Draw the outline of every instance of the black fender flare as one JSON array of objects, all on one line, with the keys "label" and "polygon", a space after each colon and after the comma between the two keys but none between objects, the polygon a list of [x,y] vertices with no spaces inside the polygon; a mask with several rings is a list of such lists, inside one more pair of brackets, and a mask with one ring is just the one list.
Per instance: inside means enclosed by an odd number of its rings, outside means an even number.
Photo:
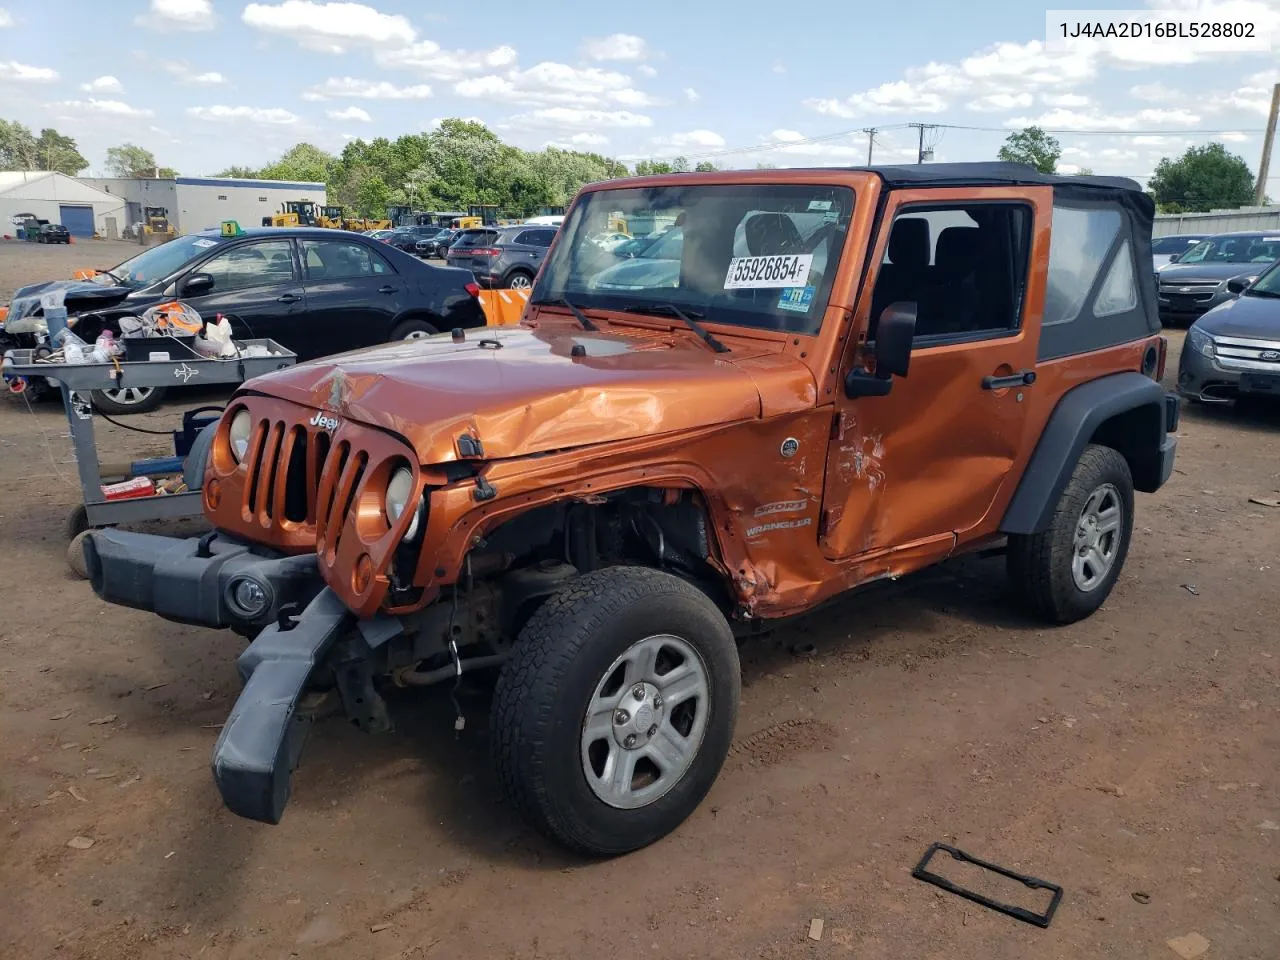
[{"label": "black fender flare", "polygon": [[1061,398],[1049,418],[998,528],[1002,534],[1030,535],[1046,530],[1054,509],[1084,448],[1091,442],[1102,442],[1117,449],[1127,458],[1133,477],[1135,490],[1154,493],[1167,479],[1176,440],[1165,436],[1177,428],[1178,403],[1156,381],[1140,373],[1131,371],[1107,375],[1072,388]]}]

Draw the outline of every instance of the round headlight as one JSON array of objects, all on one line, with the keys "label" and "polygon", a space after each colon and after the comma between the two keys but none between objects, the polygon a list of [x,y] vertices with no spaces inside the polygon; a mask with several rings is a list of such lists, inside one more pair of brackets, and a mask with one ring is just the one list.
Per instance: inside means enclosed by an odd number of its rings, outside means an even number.
[{"label": "round headlight", "polygon": [[[412,471],[406,467],[400,467],[392,476],[386,491],[386,517],[391,526],[396,524],[409,504],[409,499],[414,489],[414,479]],[[421,511],[415,507],[413,518],[404,537],[405,540],[412,540],[418,532]]]},{"label": "round headlight", "polygon": [[237,463],[241,462],[246,453],[249,444],[252,426],[252,418],[247,410],[242,409],[235,414],[230,423],[228,436],[232,455]]}]

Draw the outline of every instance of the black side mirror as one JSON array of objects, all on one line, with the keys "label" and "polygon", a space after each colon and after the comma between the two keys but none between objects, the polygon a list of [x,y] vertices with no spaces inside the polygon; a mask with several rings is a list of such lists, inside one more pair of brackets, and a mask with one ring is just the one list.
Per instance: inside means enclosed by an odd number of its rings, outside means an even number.
[{"label": "black side mirror", "polygon": [[1168,263],[1175,263],[1179,261],[1181,257],[1181,254],[1175,253],[1170,256]]},{"label": "black side mirror", "polygon": [[873,374],[855,366],[845,377],[845,394],[850,398],[887,395],[891,390],[893,376],[905,377],[908,373],[911,349],[917,317],[917,303],[904,301],[891,304],[882,312],[877,325],[874,347],[876,369]]},{"label": "black side mirror", "polygon": [[1243,277],[1236,277],[1228,280],[1226,286],[1228,292],[1235,294],[1240,294],[1246,290],[1251,284],[1253,278]]},{"label": "black side mirror", "polygon": [[181,285],[181,295],[186,296],[198,296],[210,292],[214,286],[214,279],[210,274],[197,272],[189,275],[184,279]]}]

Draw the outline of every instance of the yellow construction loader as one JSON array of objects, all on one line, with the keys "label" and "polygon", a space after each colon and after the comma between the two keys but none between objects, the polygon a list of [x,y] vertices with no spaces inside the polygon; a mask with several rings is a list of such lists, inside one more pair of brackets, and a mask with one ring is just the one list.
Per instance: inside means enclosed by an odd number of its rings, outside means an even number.
[{"label": "yellow construction loader", "polygon": [[316,225],[323,228],[338,229],[353,229],[346,225],[350,221],[343,217],[343,207],[335,205],[327,205],[320,208]]},{"label": "yellow construction loader", "polygon": [[282,204],[279,212],[272,215],[264,216],[262,220],[262,226],[284,227],[299,226],[317,226],[316,205],[313,201],[287,201]]},{"label": "yellow construction loader", "polygon": [[176,235],[176,230],[167,218],[167,208],[155,206],[146,206],[144,210],[144,216],[142,226],[143,233],[148,236],[155,236],[172,237]]}]

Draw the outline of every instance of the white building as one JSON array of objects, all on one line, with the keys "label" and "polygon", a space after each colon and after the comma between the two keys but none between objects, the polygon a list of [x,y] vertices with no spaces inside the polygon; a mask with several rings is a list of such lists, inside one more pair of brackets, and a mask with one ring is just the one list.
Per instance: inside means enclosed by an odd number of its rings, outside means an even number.
[{"label": "white building", "polygon": [[60,173],[44,171],[0,171],[0,234],[16,235],[13,217],[25,214],[34,215],[37,219],[64,225],[75,237],[91,237],[96,232],[104,236],[118,236],[127,224],[127,209],[121,198]]},{"label": "white building", "polygon": [[280,212],[285,201],[312,201],[319,207],[327,203],[325,184],[251,179],[179,177],[175,179],[109,178],[81,178],[80,182],[121,198],[127,206],[126,224],[142,222],[145,207],[160,207],[167,211],[166,215],[178,234],[188,234],[217,228],[223,220],[237,220],[242,227],[261,226],[263,217]]}]

